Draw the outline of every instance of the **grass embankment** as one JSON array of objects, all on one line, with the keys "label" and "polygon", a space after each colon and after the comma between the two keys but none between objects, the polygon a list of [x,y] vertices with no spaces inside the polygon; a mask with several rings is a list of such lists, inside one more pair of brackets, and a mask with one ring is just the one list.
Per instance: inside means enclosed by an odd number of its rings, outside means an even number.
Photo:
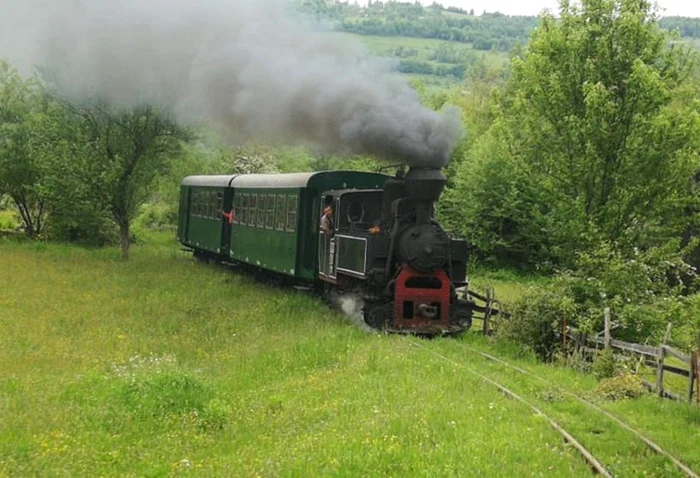
[{"label": "grass embankment", "polygon": [[[0,243],[0,475],[164,475],[187,469],[203,476],[340,474],[345,475],[585,475],[590,470],[543,420],[463,370],[410,346],[413,339],[364,334],[310,295],[272,288],[221,268],[197,265],[168,239],[158,235],[160,242],[134,248],[130,263],[119,262],[117,250],[90,250],[59,245]],[[657,415],[648,421],[667,431],[672,424],[690,442],[698,443],[697,415],[678,405],[650,400],[623,405],[621,411],[646,423],[647,414],[663,412],[674,417],[663,423]],[[471,365],[478,360],[458,350],[459,342],[439,340],[428,344]],[[580,380],[582,390],[595,385],[570,371],[559,371],[563,382]],[[615,435],[607,458],[626,450]],[[638,462],[621,453],[619,463]],[[658,466],[647,471],[660,475],[666,469]]]}]

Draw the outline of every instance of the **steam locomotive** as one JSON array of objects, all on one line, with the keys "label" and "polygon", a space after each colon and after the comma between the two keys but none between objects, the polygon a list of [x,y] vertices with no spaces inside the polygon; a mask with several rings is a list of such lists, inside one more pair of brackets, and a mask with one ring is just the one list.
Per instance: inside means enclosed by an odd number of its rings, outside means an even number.
[{"label": "steam locomotive", "polygon": [[[285,277],[297,284],[321,290],[327,295],[341,296],[349,294],[362,300],[364,321],[371,327],[385,331],[426,335],[456,335],[468,330],[471,325],[473,312],[480,309],[472,300],[458,294],[458,289],[466,284],[466,243],[447,234],[434,218],[434,207],[446,184],[446,178],[438,168],[411,168],[405,177],[352,171],[334,171],[310,173],[237,175],[231,176],[191,176],[182,180],[178,226],[178,240],[199,258],[246,265]],[[320,228],[322,215],[330,209],[333,213],[324,230]]]}]

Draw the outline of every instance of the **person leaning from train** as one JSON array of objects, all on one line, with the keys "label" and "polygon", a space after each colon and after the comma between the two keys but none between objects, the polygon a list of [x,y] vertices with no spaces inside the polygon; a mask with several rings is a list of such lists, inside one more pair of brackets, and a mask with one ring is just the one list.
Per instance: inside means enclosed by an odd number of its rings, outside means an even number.
[{"label": "person leaning from train", "polygon": [[333,236],[334,232],[333,211],[332,207],[328,206],[324,208],[322,217],[321,218],[321,229],[324,234],[329,237]]}]

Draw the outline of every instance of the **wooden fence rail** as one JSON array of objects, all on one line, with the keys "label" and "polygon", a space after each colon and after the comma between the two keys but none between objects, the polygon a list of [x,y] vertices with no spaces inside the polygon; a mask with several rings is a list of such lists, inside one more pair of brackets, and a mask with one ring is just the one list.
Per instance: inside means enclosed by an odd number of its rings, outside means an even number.
[{"label": "wooden fence rail", "polygon": [[[671,323],[667,327],[662,344],[655,346],[631,343],[611,338],[611,323],[609,310],[606,309],[604,319],[605,329],[592,338],[579,334],[576,341],[576,352],[592,354],[598,352],[600,347],[607,350],[638,354],[640,358],[640,364],[645,364],[656,368],[656,380],[654,384],[643,382],[647,387],[662,397],[680,399],[679,396],[664,389],[664,376],[666,372],[682,376],[688,379],[687,400],[692,403],[694,396],[700,406],[700,350],[688,355],[668,345],[671,328]],[[683,368],[665,363],[667,357],[672,357],[683,363],[688,368]]]}]

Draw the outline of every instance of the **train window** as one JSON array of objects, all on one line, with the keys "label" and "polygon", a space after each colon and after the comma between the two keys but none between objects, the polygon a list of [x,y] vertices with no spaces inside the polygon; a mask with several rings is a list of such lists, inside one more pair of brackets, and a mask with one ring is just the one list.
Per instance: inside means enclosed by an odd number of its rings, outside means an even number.
[{"label": "train window", "polygon": [[223,213],[223,193],[221,192],[217,192],[216,195],[216,208],[215,219],[219,219],[222,217]]},{"label": "train window", "polygon": [[256,223],[257,227],[264,227],[265,222],[266,208],[266,196],[261,194],[257,195],[258,199],[257,206],[257,219]]},{"label": "train window", "polygon": [[218,198],[218,194],[215,190],[213,193],[212,191],[212,219],[218,220],[221,218],[222,214],[220,203]]},{"label": "train window", "polygon": [[239,198],[238,206],[234,209],[235,219],[236,223],[243,225],[246,224],[247,195],[243,194],[239,194],[235,195]]},{"label": "train window", "polygon": [[276,230],[280,231],[284,231],[285,227],[286,215],[286,209],[285,205],[286,195],[282,194],[278,195],[277,194],[276,215]]},{"label": "train window", "polygon": [[211,219],[214,218],[215,212],[215,206],[214,202],[215,198],[215,193],[212,191],[208,191],[207,194],[207,218]]},{"label": "train window", "polygon": [[348,206],[347,213],[347,218],[350,224],[355,223],[362,222],[363,218],[364,218],[365,212],[364,208],[361,202],[356,200],[352,200]]},{"label": "train window", "polygon": [[195,216],[199,217],[201,212],[201,193],[198,189],[193,191],[194,199],[194,206],[193,210]]},{"label": "train window", "polygon": [[211,192],[206,190],[204,191],[203,192],[203,215],[205,219],[209,219],[211,216]]},{"label": "train window", "polygon": [[266,200],[266,214],[265,227],[269,229],[274,228],[274,221],[275,199],[275,195],[267,195]]},{"label": "train window", "polygon": [[249,204],[248,221],[248,225],[253,227],[256,225],[257,215],[257,195],[252,193],[249,197]]},{"label": "train window", "polygon": [[244,215],[243,220],[245,225],[250,225],[251,221],[251,212],[250,214],[251,206],[251,202],[252,198],[250,194],[245,194],[244,197],[243,210],[244,208]]},{"label": "train window", "polygon": [[297,214],[297,195],[292,195],[287,198],[286,209],[286,230],[290,232],[295,232],[296,228]]},{"label": "train window", "polygon": [[234,197],[232,208],[233,212],[233,219],[234,223],[239,224],[240,224],[240,220],[241,218],[240,214],[242,198],[240,194],[236,194]]},{"label": "train window", "polygon": [[253,196],[249,194],[245,194],[244,206],[245,206],[244,216],[244,220],[246,225],[251,225],[252,204]]}]

